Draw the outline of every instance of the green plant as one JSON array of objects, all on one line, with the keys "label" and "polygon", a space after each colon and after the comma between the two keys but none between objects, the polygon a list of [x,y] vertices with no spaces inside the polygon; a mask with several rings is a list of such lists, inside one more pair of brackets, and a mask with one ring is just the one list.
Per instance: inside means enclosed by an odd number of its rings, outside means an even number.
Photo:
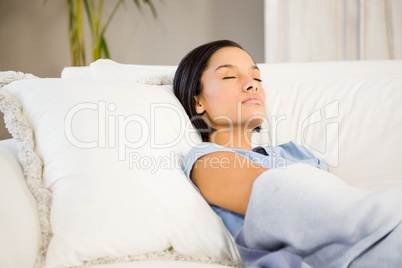
[{"label": "green plant", "polygon": [[[102,58],[110,58],[109,50],[105,38],[105,33],[116,12],[124,1],[125,0],[118,0],[110,14],[108,15],[105,23],[102,24],[104,0],[65,0],[65,7],[68,26],[68,34],[70,46],[71,66],[82,66],[86,65],[85,40],[85,36],[83,18],[83,10],[84,8],[89,25],[91,36],[91,41],[92,61]],[[142,9],[141,3],[149,6],[155,18],[157,15],[156,10],[151,0],[132,0],[138,10]],[[44,0],[45,4],[48,0]]]}]

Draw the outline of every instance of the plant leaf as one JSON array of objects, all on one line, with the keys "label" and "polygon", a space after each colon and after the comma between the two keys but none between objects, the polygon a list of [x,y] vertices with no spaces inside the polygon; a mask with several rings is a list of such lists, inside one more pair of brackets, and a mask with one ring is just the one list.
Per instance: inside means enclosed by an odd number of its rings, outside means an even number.
[{"label": "plant leaf", "polygon": [[87,17],[90,25],[91,31],[91,32],[93,31],[92,16],[92,11],[88,2],[88,0],[83,0],[85,9],[86,11]]},{"label": "plant leaf", "polygon": [[151,10],[154,17],[155,19],[157,16],[157,14],[156,9],[154,5],[151,0],[143,0],[145,4],[146,2],[149,6]]},{"label": "plant leaf", "polygon": [[103,55],[105,59],[110,59],[110,55],[106,41],[102,35],[100,43],[101,55]]},{"label": "plant leaf", "polygon": [[[143,0],[142,1],[144,4],[148,4],[155,19],[157,16],[157,14],[156,9],[151,0]],[[140,0],[133,0],[133,1],[136,5],[138,10],[141,12],[142,10],[142,8]]]},{"label": "plant leaf", "polygon": [[103,39],[104,34],[110,23],[116,12],[120,6],[123,1],[124,0],[119,0],[116,4],[106,23],[103,27],[100,33],[100,37],[101,35]]}]

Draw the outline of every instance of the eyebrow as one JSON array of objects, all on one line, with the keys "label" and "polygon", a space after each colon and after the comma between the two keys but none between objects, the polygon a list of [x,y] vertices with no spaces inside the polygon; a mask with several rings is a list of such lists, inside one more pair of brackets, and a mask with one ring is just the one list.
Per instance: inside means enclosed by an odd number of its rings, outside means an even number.
[{"label": "eyebrow", "polygon": [[[231,64],[226,64],[218,66],[215,70],[215,72],[220,69],[223,68],[235,68],[235,66]],[[259,70],[259,68],[255,65],[253,65],[252,64],[251,69],[256,70],[254,69]]]}]

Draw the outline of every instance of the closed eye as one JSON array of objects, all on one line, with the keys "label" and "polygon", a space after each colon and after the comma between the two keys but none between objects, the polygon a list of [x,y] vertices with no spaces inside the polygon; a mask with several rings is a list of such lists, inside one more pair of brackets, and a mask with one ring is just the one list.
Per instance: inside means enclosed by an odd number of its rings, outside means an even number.
[{"label": "closed eye", "polygon": [[233,76],[229,76],[231,77],[223,77],[223,79],[235,79],[235,77]]},{"label": "closed eye", "polygon": [[258,78],[255,78],[253,79],[259,82],[262,82],[262,80]]}]

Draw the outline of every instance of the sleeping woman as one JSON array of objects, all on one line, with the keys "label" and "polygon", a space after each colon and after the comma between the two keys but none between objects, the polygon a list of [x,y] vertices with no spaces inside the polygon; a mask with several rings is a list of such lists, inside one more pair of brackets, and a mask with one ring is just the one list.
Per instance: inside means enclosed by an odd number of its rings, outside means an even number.
[{"label": "sleeping woman", "polygon": [[[318,249],[325,244],[332,244],[331,238],[326,237],[315,240],[316,245],[310,246],[311,242],[306,242],[306,248],[297,248],[293,239],[273,237],[271,233],[274,229],[271,216],[277,218],[284,217],[283,225],[287,221],[296,226],[293,231],[296,237],[307,228],[315,228],[304,223],[297,218],[299,214],[295,210],[304,210],[298,206],[304,202],[297,200],[285,208],[286,203],[296,189],[290,189],[282,203],[280,195],[271,195],[272,189],[289,189],[281,185],[291,177],[305,171],[309,177],[320,176],[330,176],[325,162],[317,158],[306,148],[291,142],[274,147],[268,146],[252,148],[251,137],[253,131],[258,131],[265,118],[266,111],[265,102],[265,92],[262,86],[259,68],[250,55],[237,43],[227,40],[221,40],[202,45],[192,50],[181,60],[174,78],[174,93],[185,109],[194,127],[198,130],[203,142],[192,149],[185,158],[183,169],[190,181],[220,217],[235,240],[244,264],[259,267],[312,267],[325,263],[326,267],[340,267],[344,264],[350,265],[359,256],[350,257],[340,266],[333,258],[333,254],[338,259],[351,254],[349,248],[341,249],[330,246],[317,257]],[[271,214],[270,206],[279,200],[283,206],[281,209],[290,209],[278,216]],[[358,189],[351,189],[342,185],[355,196],[355,190],[361,198],[369,198],[370,192]],[[275,171],[287,169],[291,174],[279,182],[275,180],[279,175]],[[320,210],[313,212],[312,218],[325,213]],[[332,219],[325,217],[318,223],[325,224]],[[279,228],[274,236],[282,232]],[[347,213],[354,214],[349,209]],[[300,179],[299,184],[305,182]],[[337,186],[339,181],[335,179]],[[262,182],[256,183],[257,179]],[[364,234],[361,239],[368,235]]]}]

